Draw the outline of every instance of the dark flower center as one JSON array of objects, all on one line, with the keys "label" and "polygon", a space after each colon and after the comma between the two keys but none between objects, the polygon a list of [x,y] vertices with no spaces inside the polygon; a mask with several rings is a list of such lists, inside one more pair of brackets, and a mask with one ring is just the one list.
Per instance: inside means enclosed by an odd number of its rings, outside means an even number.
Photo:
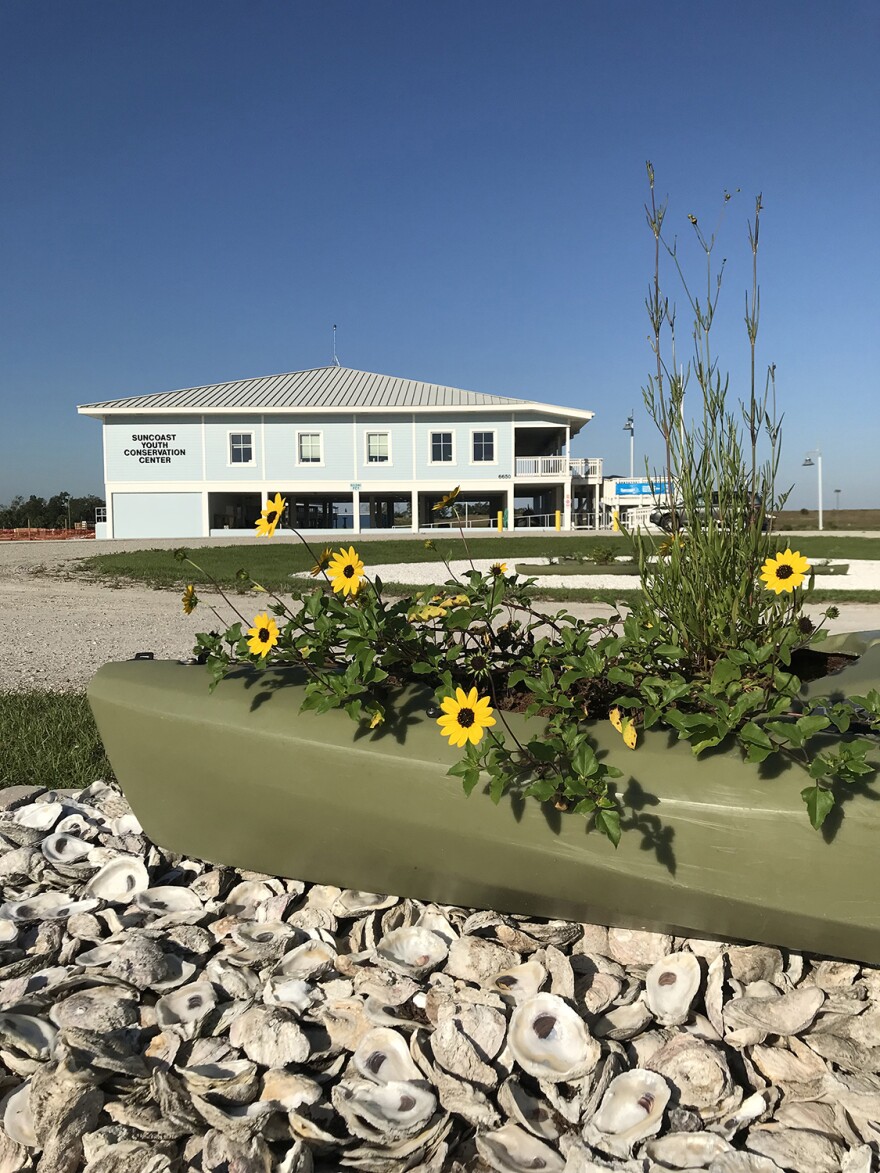
[{"label": "dark flower center", "polygon": [[343,575],[348,578],[352,577],[354,573],[354,568],[350,563],[343,568]]},{"label": "dark flower center", "polygon": [[475,717],[473,709],[467,708],[461,708],[457,715],[457,720],[460,726],[464,728],[470,728],[474,723]]},{"label": "dark flower center", "polygon": [[267,513],[267,523],[271,525],[276,523],[278,518],[278,512],[273,510]]},{"label": "dark flower center", "polygon": [[270,637],[270,634],[268,629],[264,627],[259,630],[258,637],[259,641],[264,643],[268,641]]},{"label": "dark flower center", "polygon": [[788,564],[784,564],[776,568],[776,577],[781,580],[784,580],[790,578],[794,572],[792,567]]}]

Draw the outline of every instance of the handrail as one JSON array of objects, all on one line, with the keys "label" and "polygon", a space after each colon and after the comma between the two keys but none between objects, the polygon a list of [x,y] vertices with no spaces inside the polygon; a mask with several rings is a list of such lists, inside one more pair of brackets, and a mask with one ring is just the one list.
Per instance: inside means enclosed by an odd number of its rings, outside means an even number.
[{"label": "handrail", "polygon": [[559,455],[553,456],[515,456],[515,475],[520,476],[550,476],[557,477],[578,476],[598,479],[602,477],[603,462],[602,458],[572,458]]}]

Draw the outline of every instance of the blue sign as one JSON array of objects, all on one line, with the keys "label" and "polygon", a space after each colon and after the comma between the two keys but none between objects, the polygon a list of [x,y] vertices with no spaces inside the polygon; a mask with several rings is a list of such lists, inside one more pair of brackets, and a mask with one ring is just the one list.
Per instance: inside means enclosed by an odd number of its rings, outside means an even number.
[{"label": "blue sign", "polygon": [[651,497],[666,493],[667,482],[663,480],[654,481],[653,492],[650,483],[646,480],[638,481],[623,481],[615,483],[615,495],[619,497]]}]

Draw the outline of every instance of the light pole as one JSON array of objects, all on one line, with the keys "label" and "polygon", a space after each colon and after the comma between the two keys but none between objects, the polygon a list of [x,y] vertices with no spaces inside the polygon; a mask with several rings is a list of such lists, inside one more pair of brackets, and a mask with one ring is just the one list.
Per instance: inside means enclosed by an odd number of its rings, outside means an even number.
[{"label": "light pole", "polygon": [[624,431],[628,431],[630,436],[630,481],[634,476],[634,408],[630,414],[623,428]]},{"label": "light pole", "polygon": [[835,512],[839,511],[839,506],[841,490],[840,488],[834,489],[835,497]]},{"label": "light pole", "polygon": [[814,461],[810,458],[816,456],[815,466],[817,467],[818,483],[818,530],[823,531],[823,508],[822,485],[822,458],[821,453],[818,449],[811,452],[807,453],[803,463],[803,467],[814,467]]}]

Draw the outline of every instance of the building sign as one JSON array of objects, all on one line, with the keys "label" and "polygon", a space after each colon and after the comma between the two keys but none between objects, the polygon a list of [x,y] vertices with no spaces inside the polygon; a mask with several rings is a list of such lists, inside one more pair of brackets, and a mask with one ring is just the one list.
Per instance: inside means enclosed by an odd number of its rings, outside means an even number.
[{"label": "building sign", "polygon": [[171,464],[174,458],[186,456],[186,448],[174,446],[177,439],[177,433],[132,433],[131,438],[131,447],[124,448],[123,453],[124,457],[135,458],[141,464]]},{"label": "building sign", "polygon": [[652,493],[651,484],[646,480],[638,481],[622,481],[614,483],[614,492],[617,497],[652,497],[666,493],[667,484],[665,480],[654,481]]}]

